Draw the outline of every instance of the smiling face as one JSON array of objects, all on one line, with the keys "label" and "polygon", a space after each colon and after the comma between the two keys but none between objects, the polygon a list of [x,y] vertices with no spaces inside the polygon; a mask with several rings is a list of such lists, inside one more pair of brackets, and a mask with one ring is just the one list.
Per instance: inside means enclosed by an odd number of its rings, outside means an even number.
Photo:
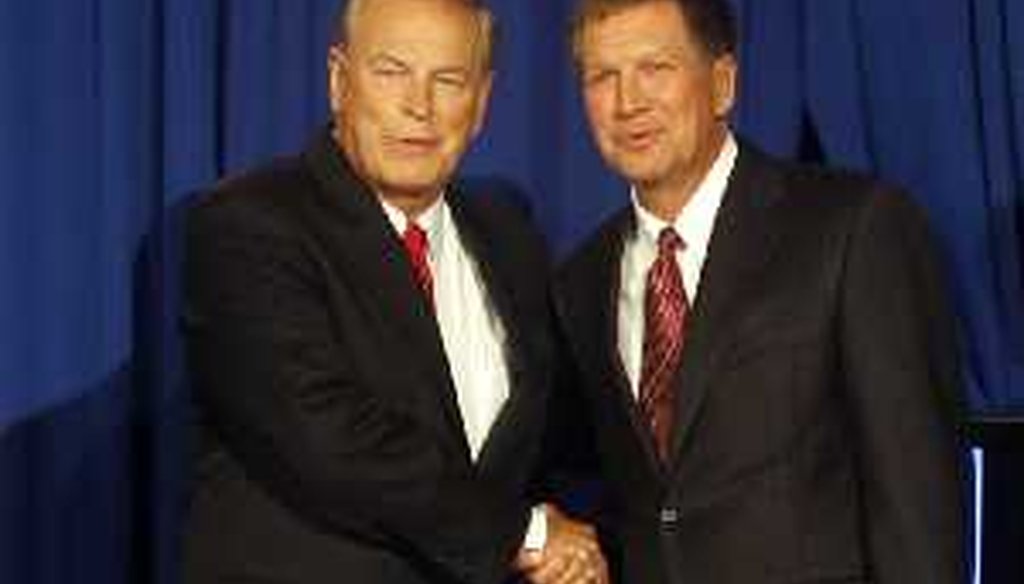
[{"label": "smiling face", "polygon": [[608,164],[637,187],[641,196],[652,193],[673,193],[681,208],[713,163],[727,132],[726,119],[734,100],[736,65],[731,54],[714,57],[695,39],[679,6],[670,0],[663,0],[631,5],[587,20],[577,38],[577,53],[587,116],[597,145]]},{"label": "smiling face", "polygon": [[329,62],[331,107],[335,122],[335,138],[355,172],[382,196],[407,212],[424,209],[435,200],[446,181],[451,177],[463,153],[482,125],[491,84],[491,74],[485,58],[486,24],[482,15],[463,4],[450,0],[390,0],[363,2],[354,18],[356,23],[345,45],[332,47]]}]

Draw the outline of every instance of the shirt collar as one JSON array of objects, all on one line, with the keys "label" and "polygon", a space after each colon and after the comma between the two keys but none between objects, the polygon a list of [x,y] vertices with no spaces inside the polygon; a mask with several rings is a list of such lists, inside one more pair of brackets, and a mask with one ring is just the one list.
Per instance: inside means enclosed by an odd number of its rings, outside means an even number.
[{"label": "shirt collar", "polygon": [[666,227],[673,227],[686,244],[687,250],[705,250],[710,239],[716,214],[724,195],[738,155],[738,146],[732,134],[728,133],[713,164],[686,205],[671,224],[656,216],[641,205],[634,185],[630,194],[637,222],[637,236],[656,246],[659,234]]},{"label": "shirt collar", "polygon": [[[443,212],[446,207],[445,194],[443,191],[440,196],[415,218],[415,223],[421,227],[427,234],[427,239],[432,248],[440,241],[440,234]],[[403,235],[408,224],[409,219],[403,211],[383,198],[378,196],[379,201],[389,221],[399,236]]]}]

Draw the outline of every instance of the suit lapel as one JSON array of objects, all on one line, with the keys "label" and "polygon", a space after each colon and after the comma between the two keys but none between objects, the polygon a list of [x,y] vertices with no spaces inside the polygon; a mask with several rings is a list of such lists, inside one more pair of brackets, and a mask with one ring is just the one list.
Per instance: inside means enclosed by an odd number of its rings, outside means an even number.
[{"label": "suit lapel", "polygon": [[446,197],[461,243],[473,259],[484,286],[484,291],[491,306],[496,312],[505,330],[505,343],[504,352],[509,378],[509,394],[489,431],[476,461],[478,466],[487,466],[493,463],[495,444],[503,433],[500,429],[507,421],[507,414],[523,385],[523,356],[521,342],[521,319],[509,294],[507,278],[509,268],[503,255],[492,239],[493,232],[486,226],[477,209],[472,208],[465,199],[465,195],[458,186],[454,186]]},{"label": "suit lapel", "polygon": [[673,464],[678,468],[703,402],[713,382],[708,375],[735,327],[735,320],[749,295],[756,295],[765,280],[765,272],[776,251],[777,231],[771,230],[770,207],[780,192],[779,178],[756,151],[743,145],[716,220],[702,274],[697,297],[690,315],[685,346],[677,382],[676,422],[673,429],[672,442]]},{"label": "suit lapel", "polygon": [[639,441],[646,460],[646,465],[659,477],[664,468],[658,456],[645,420],[629,382],[618,347],[618,300],[621,276],[621,260],[626,239],[636,229],[635,216],[631,207],[627,207],[611,220],[609,230],[602,238],[592,260],[594,265],[583,271],[589,279],[577,283],[578,288],[572,300],[580,305],[574,328],[582,333],[577,338],[585,347],[584,354],[592,356],[584,366],[598,368],[598,377],[611,383],[599,385],[599,390],[609,392],[604,398],[614,400],[628,418],[633,434]]},{"label": "suit lapel", "polygon": [[[488,302],[500,320],[505,334],[503,350],[509,379],[508,396],[488,433],[477,460],[477,465],[485,473],[503,461],[517,456],[505,447],[513,445],[507,438],[530,433],[509,431],[510,427],[530,421],[527,412],[530,403],[538,403],[544,398],[532,394],[533,390],[547,386],[535,376],[544,374],[533,361],[534,357],[531,342],[529,307],[523,306],[523,294],[513,293],[530,285],[539,275],[524,272],[514,257],[516,240],[502,224],[504,219],[489,211],[482,202],[491,193],[478,193],[475,200],[470,200],[460,186],[454,184],[446,198],[462,244],[473,259],[480,275]],[[530,266],[537,269],[546,269],[546,266]]]},{"label": "suit lapel", "polygon": [[[410,264],[398,237],[375,196],[352,172],[336,150],[330,137],[325,135],[307,153],[306,159],[319,185],[315,190],[317,200],[305,219],[318,224],[318,234],[336,273],[352,275],[359,285],[353,287],[365,313],[373,316],[387,339],[388,350],[404,364],[408,364],[414,373],[407,376],[418,415],[456,437],[468,458],[469,454],[439,329],[429,306],[413,281]],[[404,408],[409,404],[395,404]]]}]

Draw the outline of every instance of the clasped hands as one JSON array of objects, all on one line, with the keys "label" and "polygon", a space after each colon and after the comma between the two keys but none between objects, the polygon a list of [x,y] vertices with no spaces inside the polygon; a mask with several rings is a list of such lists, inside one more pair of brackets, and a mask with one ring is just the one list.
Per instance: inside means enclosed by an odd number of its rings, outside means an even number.
[{"label": "clasped hands", "polygon": [[547,520],[547,539],[542,550],[521,550],[515,561],[515,567],[522,572],[532,584],[609,584],[607,565],[598,543],[595,529],[590,525],[571,519],[552,505],[545,503],[544,508]]}]

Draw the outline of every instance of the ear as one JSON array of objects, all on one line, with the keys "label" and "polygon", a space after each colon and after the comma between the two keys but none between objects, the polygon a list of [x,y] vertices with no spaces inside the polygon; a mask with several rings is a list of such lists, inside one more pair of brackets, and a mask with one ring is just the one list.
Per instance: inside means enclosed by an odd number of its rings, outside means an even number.
[{"label": "ear", "polygon": [[738,66],[736,59],[732,54],[727,53],[721,56],[716,57],[712,65],[712,97],[715,116],[721,119],[727,118],[735,103],[737,82]]},{"label": "ear", "polygon": [[485,121],[493,83],[493,72],[489,69],[484,73],[476,94],[474,106],[475,111],[474,115],[475,117],[472,129],[472,136],[476,137],[482,129]]},{"label": "ear", "polygon": [[332,112],[336,113],[340,111],[350,84],[349,78],[350,72],[350,62],[343,45],[338,44],[330,47],[328,54],[327,66],[328,70],[328,87],[330,106]]}]

